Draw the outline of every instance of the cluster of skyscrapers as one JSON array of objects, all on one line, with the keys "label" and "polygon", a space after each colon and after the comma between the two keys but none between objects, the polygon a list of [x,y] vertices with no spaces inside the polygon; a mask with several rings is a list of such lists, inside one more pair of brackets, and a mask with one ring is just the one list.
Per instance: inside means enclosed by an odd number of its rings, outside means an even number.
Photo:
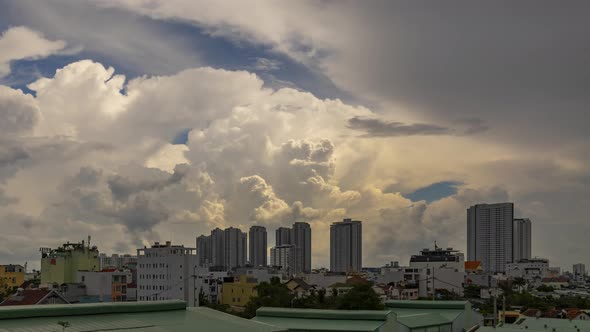
[{"label": "cluster of skyscrapers", "polygon": [[[268,266],[277,267],[291,275],[311,272],[312,261],[311,230],[310,224],[305,222],[296,222],[290,227],[281,227],[275,230],[275,245],[270,250],[270,263],[268,259],[268,239],[266,227],[260,226],[250,226],[249,235],[237,228],[230,227],[223,230],[218,228],[211,231],[210,235],[202,235],[196,238],[196,245],[199,265],[220,270],[228,270],[242,266],[264,267]],[[330,228],[330,270],[334,272],[356,272],[361,271],[362,263],[362,222],[350,219],[344,219],[343,221],[333,223]]]},{"label": "cluster of skyscrapers", "polygon": [[506,264],[531,258],[531,221],[526,218],[514,218],[514,203],[499,203],[497,204],[477,204],[467,209],[467,255],[469,261],[480,261],[484,270],[491,272],[506,272]]}]

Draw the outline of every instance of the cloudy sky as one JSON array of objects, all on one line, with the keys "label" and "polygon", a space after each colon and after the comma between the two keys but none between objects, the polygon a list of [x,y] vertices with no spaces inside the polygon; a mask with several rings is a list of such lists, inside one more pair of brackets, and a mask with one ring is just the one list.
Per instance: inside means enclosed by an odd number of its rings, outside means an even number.
[{"label": "cloudy sky", "polygon": [[436,243],[465,250],[466,208],[473,203],[514,201],[517,216],[533,219],[533,253],[569,270],[576,261],[588,264],[590,221],[590,33],[590,2],[573,0],[567,6],[553,1],[444,1],[302,1],[86,0],[0,1],[0,262],[39,265],[38,247],[52,247],[91,236],[102,253],[133,253],[136,247],[167,240],[194,247],[195,237],[216,227],[263,225],[269,229],[269,244],[274,243],[274,228],[308,220],[313,230],[313,267],[329,265],[328,225],[345,217],[363,220],[364,266],[379,266],[394,259],[405,264],[412,253]]}]

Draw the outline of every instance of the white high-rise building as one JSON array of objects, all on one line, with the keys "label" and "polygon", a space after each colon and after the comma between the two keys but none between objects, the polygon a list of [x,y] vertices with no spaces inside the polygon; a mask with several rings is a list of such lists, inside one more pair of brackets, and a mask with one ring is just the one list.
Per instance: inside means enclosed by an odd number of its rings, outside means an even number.
[{"label": "white high-rise building", "polygon": [[513,203],[500,203],[496,204],[481,204],[475,205],[467,209],[467,251],[468,261],[480,261],[484,270],[488,272],[504,272],[506,269],[506,264],[513,261],[513,230],[514,210]]},{"label": "white high-rise building", "polygon": [[362,267],[362,225],[361,221],[354,221],[351,219],[345,219],[341,222],[333,223],[330,228],[330,270],[333,272],[360,272]]},{"label": "white high-rise building", "polygon": [[575,280],[581,281],[585,279],[586,275],[586,271],[585,264],[579,263],[573,265],[573,272]]},{"label": "white high-rise building", "polygon": [[513,262],[518,262],[521,260],[531,259],[532,243],[531,238],[532,228],[530,219],[526,218],[520,219],[514,219],[513,224]]},{"label": "white high-rise building", "polygon": [[298,270],[307,273],[311,272],[311,228],[309,223],[303,222],[295,222],[291,231],[292,239],[291,243],[299,248],[298,252],[299,256],[297,259],[299,266]]},{"label": "white high-rise building", "polygon": [[247,249],[247,234],[237,228],[230,227],[224,230],[225,260],[225,268],[229,270],[236,267],[241,267],[246,265]]},{"label": "white high-rise building", "polygon": [[259,226],[252,226],[249,231],[249,260],[251,265],[255,267],[263,266],[267,266],[267,258],[268,254],[267,243],[267,232],[265,227]]},{"label": "white high-rise building", "polygon": [[297,262],[297,258],[299,255],[300,249],[294,245],[289,244],[287,245],[282,245],[271,248],[271,256],[270,260],[271,266],[276,267],[280,267],[281,270],[289,275],[290,277],[301,272],[301,271],[297,269],[301,266]]},{"label": "white high-rise building", "polygon": [[138,301],[152,301],[177,299],[186,301],[189,306],[198,306],[198,298],[195,297],[196,281],[195,275],[198,268],[198,261],[195,248],[186,248],[180,245],[172,245],[170,241],[163,245],[157,242],[149,248],[137,249],[137,297]]}]

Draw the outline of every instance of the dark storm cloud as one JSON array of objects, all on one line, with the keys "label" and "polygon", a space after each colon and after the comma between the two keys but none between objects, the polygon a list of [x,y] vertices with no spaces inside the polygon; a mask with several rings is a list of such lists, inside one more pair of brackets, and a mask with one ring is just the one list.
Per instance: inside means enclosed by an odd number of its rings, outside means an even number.
[{"label": "dark storm cloud", "polygon": [[[502,123],[497,132],[499,139],[532,144],[547,143],[588,137],[586,127],[590,120],[590,96],[587,92],[590,85],[590,36],[587,32],[590,28],[590,3],[586,1],[570,1],[567,6],[547,1],[492,1],[481,3],[462,1],[453,1],[444,3],[404,2],[379,2],[371,6],[353,6],[348,13],[356,24],[362,24],[366,29],[351,35],[345,45],[372,52],[349,53],[339,58],[347,59],[332,67],[338,82],[348,89],[372,96],[381,101],[405,105],[435,120],[475,117],[490,123]],[[476,125],[474,131],[484,129]]]},{"label": "dark storm cloud", "polygon": [[399,122],[390,122],[374,118],[354,117],[348,120],[348,128],[355,130],[364,132],[366,137],[379,137],[402,136],[425,135],[449,135],[453,133],[453,130],[441,126],[429,124],[406,124]]}]

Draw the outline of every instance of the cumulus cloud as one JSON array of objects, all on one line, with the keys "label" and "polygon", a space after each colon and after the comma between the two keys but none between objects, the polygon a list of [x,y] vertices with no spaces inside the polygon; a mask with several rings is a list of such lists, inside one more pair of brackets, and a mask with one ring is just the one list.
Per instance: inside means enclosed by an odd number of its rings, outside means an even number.
[{"label": "cumulus cloud", "polygon": [[[3,243],[14,244],[23,239],[22,234],[30,234],[39,240],[37,245],[51,246],[91,235],[102,251],[127,250],[165,239],[192,246],[195,236],[216,227],[266,225],[273,243],[272,228],[298,221],[309,221],[315,234],[326,234],[331,223],[346,217],[364,220],[366,265],[375,265],[391,260],[402,260],[435,240],[464,250],[464,209],[475,202],[488,201],[521,200],[522,213],[531,216],[554,196],[531,196],[526,173],[546,174],[550,184],[566,182],[571,193],[581,190],[572,182],[588,173],[586,165],[574,162],[553,162],[550,167],[540,167],[518,151],[475,141],[467,141],[461,135],[404,135],[394,139],[359,139],[348,134],[351,119],[377,118],[376,114],[365,107],[346,104],[339,100],[320,99],[309,93],[287,88],[277,90],[266,88],[260,78],[248,72],[200,68],[185,70],[174,75],[141,77],[129,81],[97,62],[83,60],[63,67],[52,77],[43,78],[29,85],[37,96],[26,95],[15,89],[3,87],[8,112],[0,113],[13,120],[11,135],[0,135],[0,222],[7,231],[0,236]],[[450,178],[462,181],[456,194],[431,203],[411,201],[399,193],[412,191]],[[325,266],[328,262],[328,244],[321,236],[313,236],[314,266]],[[27,248],[4,250],[0,255],[15,260],[34,257]],[[189,128],[186,144],[170,144],[172,139]],[[398,192],[384,192],[380,189],[391,183],[397,183]],[[461,158],[448,158],[470,150],[470,163]],[[518,154],[522,163],[514,161]]]},{"label": "cumulus cloud", "polygon": [[0,35],[0,78],[10,73],[10,64],[12,61],[26,59],[40,59],[58,53],[64,49],[67,44],[63,41],[59,40],[55,41],[48,40],[39,32],[23,26],[9,28]]}]

